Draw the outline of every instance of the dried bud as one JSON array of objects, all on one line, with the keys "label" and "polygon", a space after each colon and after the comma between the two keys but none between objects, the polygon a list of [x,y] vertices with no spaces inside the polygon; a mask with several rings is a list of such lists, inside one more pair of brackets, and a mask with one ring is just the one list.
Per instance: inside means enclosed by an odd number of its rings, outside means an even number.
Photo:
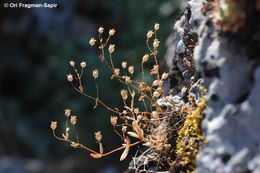
[{"label": "dried bud", "polygon": [[110,29],[109,32],[109,36],[113,36],[115,33],[116,32],[115,29]]},{"label": "dried bud", "polygon": [[135,114],[138,114],[139,112],[139,108],[135,108],[134,111]]},{"label": "dried bud", "polygon": [[118,76],[120,72],[120,69],[114,69],[114,73]]},{"label": "dried bud", "polygon": [[131,84],[131,80],[130,77],[127,76],[125,79],[125,81],[127,84]]},{"label": "dried bud", "polygon": [[70,116],[71,112],[71,110],[69,109],[65,109],[65,116],[68,117]]},{"label": "dried bud", "polygon": [[70,63],[70,66],[74,67],[75,66],[75,62],[71,60],[69,63]]},{"label": "dried bud", "polygon": [[132,97],[135,97],[135,91],[133,90],[131,94]]},{"label": "dried bud", "polygon": [[122,113],[125,115],[127,114],[127,111],[125,110],[124,109]]},{"label": "dried bud", "polygon": [[160,80],[154,80],[152,86],[158,86],[160,82]]},{"label": "dried bud", "polygon": [[129,66],[128,69],[129,73],[132,74],[134,73],[134,66]]},{"label": "dried bud", "polygon": [[154,33],[153,31],[149,30],[147,34],[147,37],[148,39],[152,37]]},{"label": "dried bud", "polygon": [[117,117],[115,116],[111,116],[110,120],[112,125],[115,126],[117,123]]},{"label": "dried bud", "polygon": [[93,37],[92,37],[89,42],[90,46],[94,46],[96,41],[97,40]]},{"label": "dried bud", "polygon": [[162,75],[161,79],[162,77],[162,81],[163,80],[167,78],[168,78],[168,73],[164,72]]},{"label": "dried bud", "polygon": [[50,126],[53,131],[57,128],[57,122],[55,121],[51,121],[51,126]]},{"label": "dried bud", "polygon": [[101,141],[102,137],[101,132],[99,131],[97,132],[95,132],[95,138],[99,143]]},{"label": "dried bud", "polygon": [[98,31],[100,35],[101,34],[104,32],[104,28],[102,27],[103,26],[99,27]]},{"label": "dried bud", "polygon": [[121,90],[121,95],[124,101],[125,100],[128,98],[127,90]]},{"label": "dried bud", "polygon": [[125,134],[127,130],[127,126],[122,126],[122,130],[121,128],[123,134]]},{"label": "dried bud", "polygon": [[159,30],[159,24],[157,23],[155,23],[154,28],[156,31]]},{"label": "dried bud", "polygon": [[115,47],[114,43],[112,46],[110,43],[108,50],[111,55],[114,51]]},{"label": "dried bud", "polygon": [[159,66],[158,65],[154,65],[152,71],[151,69],[151,74],[157,74],[158,72]]},{"label": "dried bud", "polygon": [[93,71],[93,76],[96,80],[98,78],[99,74],[98,70],[96,69],[94,70]]},{"label": "dried bud", "polygon": [[156,98],[160,96],[160,93],[157,91],[156,90],[153,94],[153,98],[154,97]]},{"label": "dried bud", "polygon": [[80,64],[82,68],[85,68],[86,66],[86,62],[82,61],[84,62],[80,62],[82,63]]},{"label": "dried bud", "polygon": [[143,118],[142,115],[138,115],[137,117],[137,121],[139,121]]},{"label": "dried bud", "polygon": [[154,39],[153,46],[155,50],[159,45],[160,41],[158,39]]},{"label": "dried bud", "polygon": [[122,63],[122,68],[126,69],[125,68],[127,67],[127,63],[128,62],[124,61]]},{"label": "dried bud", "polygon": [[151,115],[153,119],[158,119],[159,117],[159,115],[157,111],[152,111]]},{"label": "dried bud", "polygon": [[68,74],[67,76],[67,80],[70,82],[74,81],[73,80],[73,75],[72,74]]},{"label": "dried bud", "polygon": [[70,121],[72,125],[75,125],[77,121],[77,116],[71,116],[71,117]]},{"label": "dried bud", "polygon": [[142,59],[142,61],[143,63],[148,61],[149,57],[149,55],[147,54],[145,54]]}]

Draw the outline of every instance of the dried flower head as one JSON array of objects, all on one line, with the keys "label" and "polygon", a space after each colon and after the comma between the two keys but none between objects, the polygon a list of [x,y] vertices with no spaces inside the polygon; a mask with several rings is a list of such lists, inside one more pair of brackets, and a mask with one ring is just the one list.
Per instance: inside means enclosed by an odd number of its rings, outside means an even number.
[{"label": "dried flower head", "polygon": [[109,32],[109,36],[113,36],[115,33],[116,32],[115,29],[110,29]]},{"label": "dried flower head", "polygon": [[159,117],[159,115],[157,111],[152,111],[151,116],[153,119],[158,119]]},{"label": "dried flower head", "polygon": [[80,64],[82,68],[85,68],[86,66],[86,62],[82,61],[84,62],[80,62],[82,63]]},{"label": "dried flower head", "polygon": [[131,84],[131,80],[130,77],[126,76],[125,79],[126,84]]},{"label": "dried flower head", "polygon": [[148,39],[152,37],[154,33],[152,30],[149,30],[147,34],[147,37]]},{"label": "dried flower head", "polygon": [[153,94],[153,98],[154,97],[156,98],[160,96],[160,93],[157,91],[156,90]]},{"label": "dried flower head", "polygon": [[72,74],[68,74],[67,76],[67,80],[70,82],[74,81],[73,80],[73,75]]},{"label": "dried flower head", "polygon": [[159,66],[158,65],[154,65],[152,71],[151,69],[151,74],[157,74],[159,69]]},{"label": "dried flower head", "polygon": [[70,121],[72,125],[75,125],[77,121],[77,116],[71,116],[71,117]]},{"label": "dried flower head", "polygon": [[121,95],[124,101],[125,100],[128,98],[127,90],[121,90]]},{"label": "dried flower head", "polygon": [[127,67],[127,63],[128,62],[124,61],[122,63],[122,68],[126,69],[125,68]]},{"label": "dried flower head", "polygon": [[112,125],[115,126],[117,123],[117,117],[115,116],[111,116],[110,119]]},{"label": "dried flower head", "polygon": [[94,70],[93,71],[93,76],[96,80],[98,78],[99,74],[98,70],[96,69]]},{"label": "dried flower head", "polygon": [[128,69],[129,73],[132,74],[134,73],[134,66],[129,66]]},{"label": "dried flower head", "polygon": [[53,131],[57,128],[57,122],[55,121],[51,121],[51,125],[50,126]]},{"label": "dried flower head", "polygon": [[157,23],[155,23],[154,28],[156,31],[159,30],[159,24]]},{"label": "dried flower head", "polygon": [[153,46],[155,50],[158,46],[159,46],[160,42],[158,39],[154,39]]},{"label": "dried flower head", "polygon": [[121,128],[123,134],[125,134],[127,130],[127,126],[122,126],[122,130]]},{"label": "dried flower head", "polygon": [[99,143],[101,141],[102,137],[102,135],[100,131],[98,131],[93,134],[95,134],[95,138]]},{"label": "dried flower head", "polygon": [[101,34],[104,32],[104,28],[102,27],[103,26],[99,27],[98,31],[100,35]]},{"label": "dried flower head", "polygon": [[160,81],[161,80],[154,80],[152,86],[158,86]]},{"label": "dried flower head", "polygon": [[168,73],[164,72],[162,75],[161,79],[162,77],[162,81],[163,80],[167,78],[168,78]]},{"label": "dried flower head", "polygon": [[74,67],[75,66],[75,62],[72,60],[68,63],[70,63],[70,66]]},{"label": "dried flower head", "polygon": [[71,112],[71,110],[69,109],[65,109],[65,116],[68,117],[70,116]]},{"label": "dried flower head", "polygon": [[138,114],[139,112],[139,108],[135,108],[134,111],[135,114]]},{"label": "dried flower head", "polygon": [[114,51],[115,47],[115,45],[114,44],[110,44],[108,50],[111,55]]},{"label": "dried flower head", "polygon": [[142,61],[143,63],[148,61],[149,57],[149,54],[145,54],[142,59]]},{"label": "dried flower head", "polygon": [[114,73],[118,76],[120,72],[120,69],[116,68],[114,69]]},{"label": "dried flower head", "polygon": [[93,37],[92,37],[89,42],[90,46],[94,46],[96,42],[96,39]]}]

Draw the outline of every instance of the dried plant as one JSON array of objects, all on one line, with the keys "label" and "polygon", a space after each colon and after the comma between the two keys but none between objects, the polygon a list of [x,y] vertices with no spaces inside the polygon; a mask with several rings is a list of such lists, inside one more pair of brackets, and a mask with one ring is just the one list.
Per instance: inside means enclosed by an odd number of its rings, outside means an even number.
[{"label": "dried plant", "polygon": [[[135,66],[129,66],[126,61],[121,62],[121,67],[115,67],[113,60],[113,54],[116,49],[116,45],[110,43],[110,38],[116,34],[115,29],[109,29],[108,36],[105,40],[103,36],[104,30],[103,26],[98,29],[99,36],[96,38],[92,37],[89,42],[91,47],[97,47],[101,53],[98,56],[101,62],[105,64],[110,70],[112,74],[111,79],[116,79],[126,87],[120,91],[124,108],[123,110],[110,107],[100,100],[99,95],[98,79],[100,74],[96,68],[92,72],[96,89],[96,96],[89,95],[83,87],[82,80],[83,76],[83,72],[87,65],[85,61],[80,63],[81,68],[80,71],[75,67],[75,62],[70,60],[69,64],[74,70],[75,74],[68,74],[67,79],[78,93],[87,97],[95,102],[94,110],[100,105],[104,106],[107,110],[112,112],[114,115],[110,117],[110,122],[115,132],[123,142],[122,146],[118,147],[111,151],[106,152],[102,143],[102,135],[100,131],[94,133],[95,138],[99,146],[99,151],[96,151],[80,143],[78,134],[76,129],[77,119],[75,115],[71,116],[71,110],[67,109],[65,111],[66,122],[65,131],[59,138],[56,133],[57,122],[51,121],[51,127],[54,137],[59,140],[67,142],[74,148],[80,147],[89,151],[92,158],[100,158],[121,150],[123,150],[120,161],[126,158],[131,147],[141,143],[145,146],[149,147],[148,151],[152,152],[156,154],[154,159],[163,159],[170,163],[175,152],[178,133],[183,126],[186,117],[194,108],[188,106],[189,104],[182,106],[173,104],[172,99],[172,95],[166,96],[163,85],[164,81],[168,79],[168,73],[159,74],[159,66],[157,57],[158,53],[158,47],[160,43],[157,37],[157,33],[160,24],[156,23],[153,30],[148,30],[146,37],[146,45],[149,52],[145,53],[141,60],[142,80],[138,81],[133,78],[135,71]],[[154,77],[153,82],[149,83],[145,81],[144,64],[149,61],[154,61],[153,67],[150,71],[150,75]],[[167,109],[162,109],[158,103],[158,99],[167,102]],[[71,139],[70,127],[74,128],[73,132],[75,132],[76,140]],[[142,102],[142,108],[135,105],[137,101]],[[136,142],[131,143],[130,138],[137,138]],[[182,93],[188,92],[188,88],[183,88]],[[129,75],[122,75],[122,71],[126,72]],[[105,57],[106,50],[108,53],[108,57]],[[167,126],[162,126],[166,122]]]}]

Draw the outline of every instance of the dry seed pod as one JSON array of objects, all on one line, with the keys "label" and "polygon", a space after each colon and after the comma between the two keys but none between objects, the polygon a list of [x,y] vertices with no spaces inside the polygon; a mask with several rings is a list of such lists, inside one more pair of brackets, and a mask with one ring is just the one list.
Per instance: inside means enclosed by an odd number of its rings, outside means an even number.
[{"label": "dry seed pod", "polygon": [[71,117],[70,121],[72,125],[75,125],[77,121],[77,116],[71,116]]},{"label": "dry seed pod", "polygon": [[99,27],[98,31],[100,35],[101,34],[104,32],[104,28],[102,27],[103,26]]},{"label": "dry seed pod", "polygon": [[128,69],[129,73],[132,74],[134,73],[134,66],[129,66]]},{"label": "dry seed pod", "polygon": [[127,130],[127,126],[122,126],[122,130],[121,128],[123,134],[125,134],[125,133]]},{"label": "dry seed pod", "polygon": [[94,70],[93,71],[93,76],[96,80],[98,78],[99,74],[98,70],[96,69]]},{"label": "dry seed pod", "polygon": [[112,125],[115,126],[117,123],[117,117],[115,116],[111,116],[110,120]]},{"label": "dry seed pod", "polygon": [[84,62],[81,62],[80,66],[83,68],[87,67],[86,66],[86,62],[82,61]]},{"label": "dry seed pod", "polygon": [[160,41],[158,39],[154,39],[153,46],[155,50],[159,45]]},{"label": "dry seed pod", "polygon": [[68,63],[70,63],[70,66],[74,67],[75,66],[75,62],[72,60]]},{"label": "dry seed pod", "polygon": [[127,90],[121,90],[121,95],[124,101],[125,100],[128,98]]},{"label": "dry seed pod", "polygon": [[114,44],[110,44],[108,50],[111,55],[113,53],[115,49],[115,45]]},{"label": "dry seed pod", "polygon": [[159,30],[159,24],[157,23],[155,23],[154,28],[156,31]]},{"label": "dry seed pod", "polygon": [[116,32],[115,29],[110,29],[109,32],[109,36],[113,36],[115,33]]},{"label": "dry seed pod", "polygon": [[51,126],[50,126],[53,131],[57,128],[57,122],[55,121],[51,121]]},{"label": "dry seed pod", "polygon": [[168,73],[164,72],[162,75],[161,79],[162,77],[162,81],[163,80],[167,78],[168,78]]},{"label": "dry seed pod", "polygon": [[92,37],[89,42],[90,46],[94,46],[96,42],[96,39],[93,37]]},{"label": "dry seed pod", "polygon": [[118,76],[120,72],[120,69],[114,69],[114,73]]},{"label": "dry seed pod", "polygon": [[126,69],[125,68],[127,67],[127,63],[128,62],[124,61],[122,63],[122,68]]},{"label": "dry seed pod", "polygon": [[126,84],[131,84],[131,80],[130,77],[126,76],[125,80]]},{"label": "dry seed pod", "polygon": [[152,30],[149,30],[147,34],[147,37],[148,39],[152,37],[154,33]]},{"label": "dry seed pod", "polygon": [[74,81],[73,80],[73,75],[72,74],[68,74],[67,76],[67,80],[70,82]]},{"label": "dry seed pod", "polygon": [[65,109],[65,116],[68,117],[70,116],[71,112],[71,110],[69,109]]},{"label": "dry seed pod", "polygon": [[102,132],[99,131],[95,132],[95,138],[99,143],[101,141],[102,137],[101,133]]},{"label": "dry seed pod", "polygon": [[148,61],[149,57],[149,55],[147,54],[145,54],[142,59],[142,61],[143,63]]}]

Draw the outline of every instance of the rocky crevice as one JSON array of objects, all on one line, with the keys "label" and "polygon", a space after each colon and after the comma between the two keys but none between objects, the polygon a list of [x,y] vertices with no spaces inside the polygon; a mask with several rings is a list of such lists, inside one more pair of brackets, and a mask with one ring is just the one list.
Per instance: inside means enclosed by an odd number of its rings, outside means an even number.
[{"label": "rocky crevice", "polygon": [[[214,24],[211,15],[215,9],[207,3],[212,3],[211,1],[195,0],[190,0],[184,14],[175,24],[173,34],[168,40],[168,51],[165,57],[167,63],[170,68],[170,87],[173,94],[180,92],[181,88],[187,86],[192,82],[198,80],[200,76],[204,78],[204,85],[207,89],[207,100],[208,106],[206,111],[204,112],[206,116],[202,123],[202,129],[206,139],[206,144],[198,155],[195,172],[213,172],[226,173],[251,172],[255,173],[260,172],[260,105],[260,65],[259,67],[260,58],[258,51],[260,48],[260,27],[259,16],[259,11],[252,12],[254,15],[247,16],[245,25],[235,33],[227,32],[223,32],[221,26]],[[189,63],[194,63],[196,70],[188,67]],[[195,45],[191,48],[189,45]],[[194,44],[190,43],[194,40]]]}]

